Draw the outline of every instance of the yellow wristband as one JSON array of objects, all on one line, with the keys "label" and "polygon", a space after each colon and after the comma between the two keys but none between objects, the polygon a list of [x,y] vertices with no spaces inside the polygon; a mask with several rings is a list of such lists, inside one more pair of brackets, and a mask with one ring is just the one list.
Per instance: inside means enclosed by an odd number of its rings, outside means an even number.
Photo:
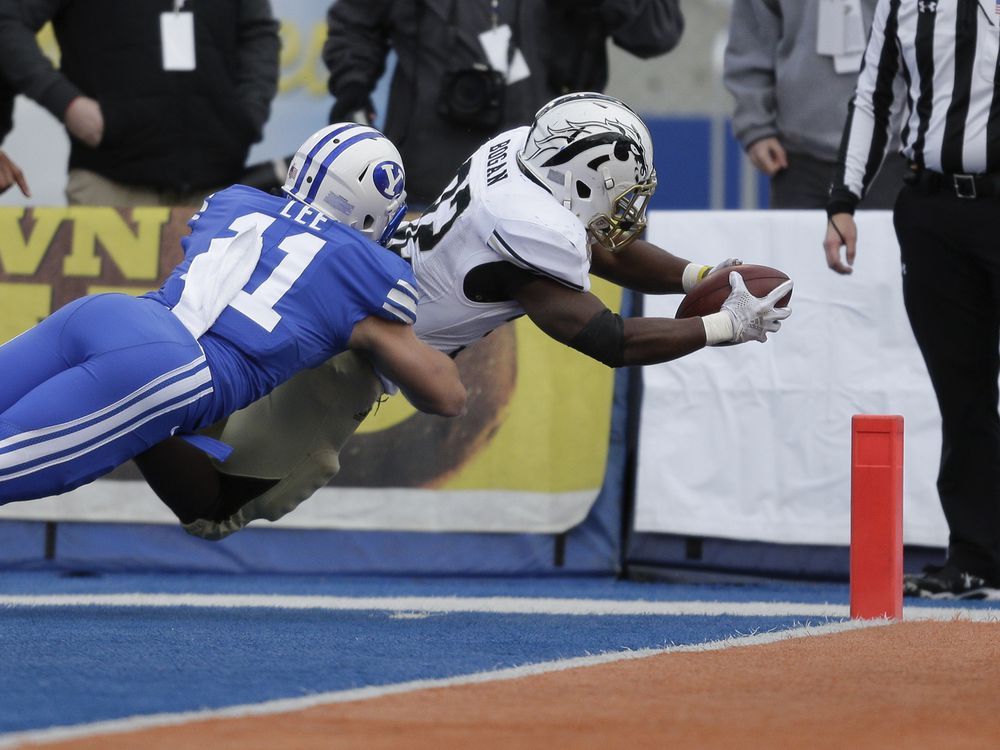
[{"label": "yellow wristband", "polygon": [[704,265],[693,263],[689,263],[685,268],[682,274],[682,287],[685,293],[691,291],[711,270],[711,266]]}]

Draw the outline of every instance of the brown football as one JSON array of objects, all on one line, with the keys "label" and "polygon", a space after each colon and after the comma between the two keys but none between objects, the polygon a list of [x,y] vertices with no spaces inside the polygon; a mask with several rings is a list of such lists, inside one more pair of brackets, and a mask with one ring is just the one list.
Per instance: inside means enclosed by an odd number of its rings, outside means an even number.
[{"label": "brown football", "polygon": [[[688,293],[684,296],[676,313],[675,318],[686,318],[707,315],[718,312],[731,291],[729,283],[729,272],[735,271],[741,274],[749,292],[757,297],[762,297],[772,291],[780,284],[790,277],[778,269],[761,265],[743,264],[738,266],[725,267],[708,275]],[[786,307],[791,297],[791,291],[775,304],[775,307]]]}]

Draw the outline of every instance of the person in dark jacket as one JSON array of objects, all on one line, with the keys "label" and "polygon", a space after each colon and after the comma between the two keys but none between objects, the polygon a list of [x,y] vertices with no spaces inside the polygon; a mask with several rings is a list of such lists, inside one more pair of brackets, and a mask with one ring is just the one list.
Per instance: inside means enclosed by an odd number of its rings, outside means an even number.
[{"label": "person in dark jacket", "polygon": [[[139,205],[200,204],[203,195],[239,179],[251,144],[259,140],[277,89],[280,44],[278,26],[267,0],[149,0],[139,3],[126,0],[0,0],[0,68],[15,91],[29,96],[65,124],[71,140],[67,194],[70,204]],[[62,55],[58,70],[39,49],[34,34],[50,20]]]},{"label": "person in dark jacket", "polygon": [[[9,157],[6,153],[0,150],[0,194],[5,193],[7,189],[16,184],[25,196],[30,197],[30,190],[23,172]],[[0,145],[12,128],[13,93],[4,87],[4,83],[0,79]]]},{"label": "person in dark jacket", "polygon": [[647,58],[665,53],[676,47],[685,26],[678,0],[391,0],[337,0],[328,10],[328,36],[322,56],[330,72],[329,89],[336,99],[329,120],[359,119],[371,123],[376,119],[369,95],[384,71],[390,48],[397,57],[383,130],[399,147],[408,171],[408,197],[411,207],[425,207],[442,191],[461,163],[490,135],[530,122],[541,105],[559,95],[575,91],[603,91],[608,79],[607,39],[638,57]]}]

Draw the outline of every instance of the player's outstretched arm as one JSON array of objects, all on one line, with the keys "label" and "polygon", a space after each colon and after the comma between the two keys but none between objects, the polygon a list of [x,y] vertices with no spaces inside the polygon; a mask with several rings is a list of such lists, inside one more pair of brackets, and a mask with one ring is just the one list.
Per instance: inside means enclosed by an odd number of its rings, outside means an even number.
[{"label": "player's outstretched arm", "polygon": [[379,371],[398,385],[408,400],[419,410],[443,416],[458,416],[465,409],[466,391],[459,377],[457,366],[451,358],[419,341],[411,326],[370,316],[355,324],[348,346],[368,356]]},{"label": "player's outstretched arm", "polygon": [[612,313],[594,294],[574,291],[549,280],[536,277],[521,272],[521,281],[508,291],[524,308],[530,318],[549,336],[611,367],[652,364],[671,360],[691,353],[706,346],[706,331],[700,317],[678,320],[666,318],[622,318]]},{"label": "player's outstretched arm", "polygon": [[614,253],[596,243],[591,246],[591,271],[596,275],[620,286],[646,294],[666,294],[687,292],[709,273],[719,268],[740,264],[739,259],[729,258],[713,266],[697,264],[676,256],[645,240],[637,239]]},{"label": "player's outstretched arm", "polygon": [[645,240],[636,239],[614,253],[597,243],[591,244],[591,271],[596,275],[620,286],[644,293],[653,294],[679,293],[683,291],[682,277],[688,261],[672,254]]}]

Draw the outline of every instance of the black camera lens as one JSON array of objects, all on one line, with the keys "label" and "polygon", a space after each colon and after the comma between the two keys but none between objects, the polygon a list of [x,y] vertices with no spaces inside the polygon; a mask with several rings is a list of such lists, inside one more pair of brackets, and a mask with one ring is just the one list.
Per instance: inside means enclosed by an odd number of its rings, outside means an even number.
[{"label": "black camera lens", "polygon": [[504,93],[506,83],[504,75],[483,65],[477,65],[472,67],[451,71],[446,77],[439,102],[439,115],[456,124],[475,129],[495,130],[502,120]]},{"label": "black camera lens", "polygon": [[477,115],[491,106],[492,87],[484,80],[484,76],[481,72],[474,70],[458,71],[454,76],[449,94],[449,103],[454,114],[459,117]]}]

